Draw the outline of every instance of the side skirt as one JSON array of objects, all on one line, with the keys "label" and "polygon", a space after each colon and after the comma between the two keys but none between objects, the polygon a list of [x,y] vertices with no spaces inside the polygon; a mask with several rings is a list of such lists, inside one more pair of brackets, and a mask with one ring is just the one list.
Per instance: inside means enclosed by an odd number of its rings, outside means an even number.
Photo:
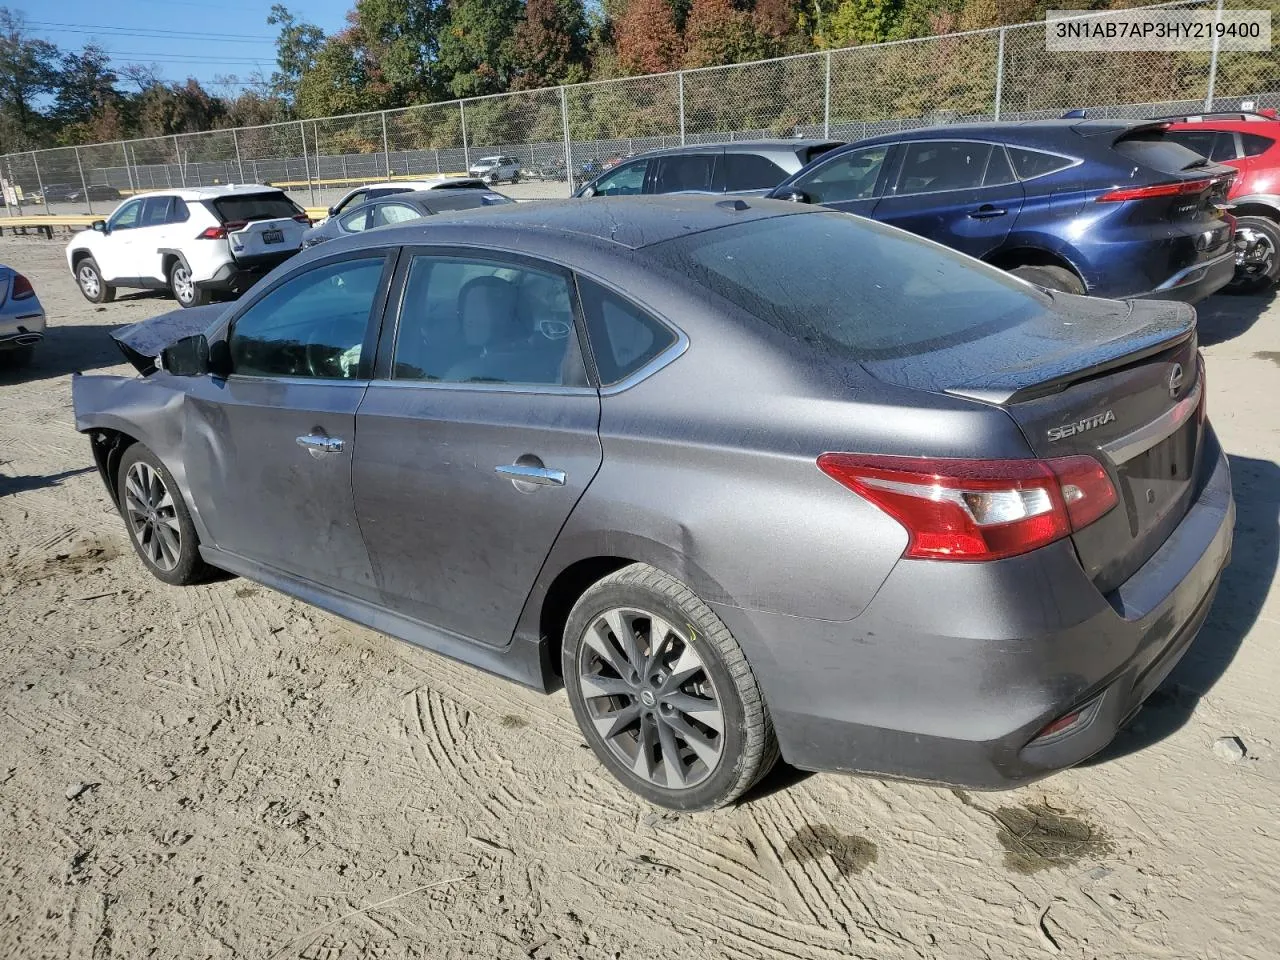
[{"label": "side skirt", "polygon": [[495,648],[404,616],[379,605],[322,587],[312,582],[285,574],[275,569],[230,553],[202,545],[199,550],[204,560],[215,567],[254,581],[354,622],[542,692],[550,692],[543,665],[543,643],[517,638],[502,648]]}]

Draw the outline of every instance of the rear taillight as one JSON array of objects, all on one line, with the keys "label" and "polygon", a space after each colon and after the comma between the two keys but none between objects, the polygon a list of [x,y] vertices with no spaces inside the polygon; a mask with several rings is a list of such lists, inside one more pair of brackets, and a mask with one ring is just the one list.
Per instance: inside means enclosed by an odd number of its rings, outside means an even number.
[{"label": "rear taillight", "polygon": [[297,222],[305,224],[309,226],[314,222],[311,219],[307,214],[303,213],[303,214],[296,215],[292,218]]},{"label": "rear taillight", "polygon": [[19,273],[15,273],[12,281],[10,297],[14,300],[22,300],[35,296],[34,288],[28,278]]},{"label": "rear taillight", "polygon": [[1097,197],[1097,202],[1121,202],[1135,200],[1196,194],[1208,189],[1215,181],[1211,178],[1167,183],[1138,187],[1120,188],[1112,190]]},{"label": "rear taillight", "polygon": [[219,226],[217,227],[209,227],[197,235],[196,239],[222,239],[226,237],[226,231],[224,227]]},{"label": "rear taillight", "polygon": [[1116,493],[1100,462],[1086,455],[1044,460],[988,460],[942,459],[827,453],[817,459],[822,471],[880,508],[904,526],[910,538],[903,556],[918,559],[986,561],[1022,554],[1062,539],[1096,520],[1116,505]]}]

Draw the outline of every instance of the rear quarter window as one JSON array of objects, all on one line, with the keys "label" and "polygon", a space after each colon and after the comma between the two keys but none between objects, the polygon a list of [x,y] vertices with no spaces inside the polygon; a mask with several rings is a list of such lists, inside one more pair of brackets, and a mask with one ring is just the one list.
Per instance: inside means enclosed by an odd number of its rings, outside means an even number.
[{"label": "rear quarter window", "polygon": [[1240,135],[1244,152],[1244,156],[1249,157],[1261,155],[1274,145],[1274,140],[1263,136],[1249,133],[1244,133]]},{"label": "rear quarter window", "polygon": [[754,154],[740,153],[726,153],[723,159],[725,166],[725,190],[732,191],[771,189],[786,179],[787,174],[782,168],[766,157]]},{"label": "rear quarter window", "polygon": [[1020,147],[1008,146],[1008,153],[1017,176],[1024,181],[1062,170],[1072,166],[1076,162],[1071,158]]},{"label": "rear quarter window", "polygon": [[602,387],[618,383],[639,370],[673,344],[677,338],[673,331],[637,307],[595,283],[579,277],[578,285],[586,322],[588,337]]},{"label": "rear quarter window", "polygon": [[217,198],[212,201],[212,206],[222,223],[235,222],[245,222],[269,219],[288,219],[303,213],[302,209],[284,193],[279,191],[271,193],[236,195]]}]

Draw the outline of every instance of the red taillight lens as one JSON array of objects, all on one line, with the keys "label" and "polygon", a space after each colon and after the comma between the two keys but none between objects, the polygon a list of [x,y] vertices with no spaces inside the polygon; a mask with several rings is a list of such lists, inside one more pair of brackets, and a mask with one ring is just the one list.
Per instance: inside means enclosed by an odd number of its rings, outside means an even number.
[{"label": "red taillight lens", "polygon": [[34,288],[28,278],[19,273],[15,273],[12,282],[10,296],[12,300],[22,300],[35,296]]},{"label": "red taillight lens", "polygon": [[1116,494],[1105,471],[1094,458],[1082,456],[1045,460],[977,460],[886,457],[827,452],[817,459],[822,471],[882,509],[905,527],[909,536],[905,558],[977,561],[993,560],[1025,553],[1065,537],[1103,515],[1116,504]]},{"label": "red taillight lens", "polygon": [[1121,202],[1133,200],[1196,194],[1208,189],[1215,181],[1211,178],[1197,180],[1176,182],[1137,187],[1115,189],[1099,196],[1096,202]]},{"label": "red taillight lens", "polygon": [[307,214],[303,213],[295,216],[292,218],[297,222],[310,226],[313,222]]},{"label": "red taillight lens", "polygon": [[226,237],[226,230],[222,227],[209,227],[197,235],[196,239],[222,239]]}]

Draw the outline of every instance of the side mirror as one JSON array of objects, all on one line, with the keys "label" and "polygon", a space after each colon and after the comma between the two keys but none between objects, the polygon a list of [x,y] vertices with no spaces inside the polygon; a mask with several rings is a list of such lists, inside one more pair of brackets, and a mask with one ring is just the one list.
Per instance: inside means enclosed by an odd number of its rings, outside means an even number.
[{"label": "side mirror", "polygon": [[208,341],[203,334],[197,334],[176,341],[161,351],[159,367],[174,376],[202,376],[210,371],[210,350]]},{"label": "side mirror", "polygon": [[91,223],[91,228],[93,231],[105,234],[108,232],[107,225],[105,220],[96,220]]},{"label": "side mirror", "polygon": [[594,186],[588,186],[581,189],[579,196],[582,198],[590,198],[595,196],[597,192]]},{"label": "side mirror", "polygon": [[327,212],[330,217],[336,215],[337,209],[336,205],[328,207]]},{"label": "side mirror", "polygon": [[812,202],[810,196],[803,191],[796,189],[789,189],[779,194],[775,198],[796,203],[808,203]]}]

